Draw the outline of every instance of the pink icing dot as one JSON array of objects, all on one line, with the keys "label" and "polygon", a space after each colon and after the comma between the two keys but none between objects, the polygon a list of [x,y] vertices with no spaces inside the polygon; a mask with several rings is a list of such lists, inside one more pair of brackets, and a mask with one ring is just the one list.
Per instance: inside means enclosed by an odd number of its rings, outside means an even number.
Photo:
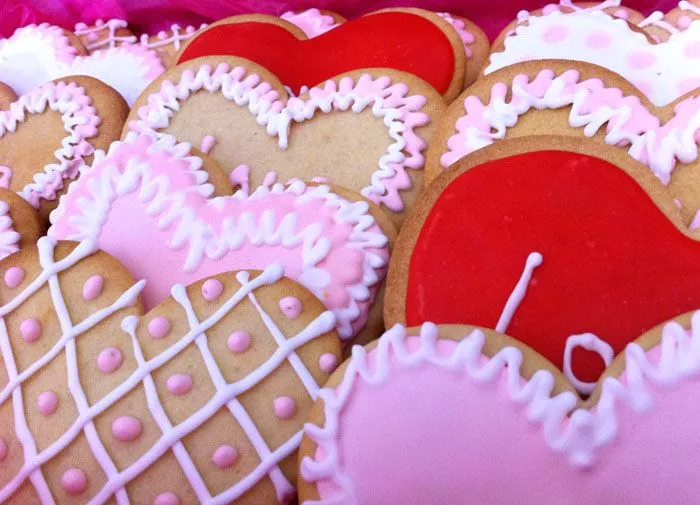
[{"label": "pink icing dot", "polygon": [[202,291],[202,296],[208,301],[214,301],[220,296],[223,291],[223,284],[219,280],[215,279],[209,279],[204,282],[201,289]]},{"label": "pink icing dot", "polygon": [[238,457],[238,452],[233,446],[227,445],[222,445],[216,449],[212,457],[212,461],[217,467],[221,469],[225,469],[231,467],[236,461]]},{"label": "pink icing dot", "polygon": [[8,454],[9,450],[8,444],[4,438],[0,438],[0,462],[3,462],[6,458]]},{"label": "pink icing dot", "polygon": [[24,280],[25,274],[25,270],[20,267],[12,267],[5,272],[4,280],[6,285],[11,288],[16,288]]},{"label": "pink icing dot", "polygon": [[166,492],[157,496],[154,501],[152,505],[180,505],[180,501],[178,496],[171,492]]},{"label": "pink icing dot", "polygon": [[250,346],[251,341],[251,337],[249,333],[242,331],[236,331],[229,336],[227,342],[227,346],[230,351],[236,353],[242,353],[246,351]]},{"label": "pink icing dot", "polygon": [[296,405],[295,400],[288,396],[280,396],[275,398],[273,403],[275,415],[279,418],[283,420],[287,420],[293,417],[296,413]]},{"label": "pink icing dot", "polygon": [[96,32],[92,32],[87,35],[87,40],[93,42],[98,40],[99,36]]},{"label": "pink icing dot", "polygon": [[88,301],[97,298],[102,292],[104,281],[103,277],[99,275],[94,275],[87,279],[83,287],[82,293],[84,299]]},{"label": "pink icing dot", "polygon": [[117,370],[121,365],[123,361],[123,355],[121,351],[114,347],[104,348],[98,355],[97,362],[98,369],[103,373],[110,374]]},{"label": "pink icing dot", "polygon": [[652,53],[644,51],[632,51],[627,57],[627,62],[629,66],[633,69],[643,69],[648,68],[654,64],[657,58]]},{"label": "pink icing dot", "polygon": [[148,331],[151,336],[156,339],[160,339],[166,336],[170,330],[171,326],[170,322],[167,318],[159,316],[154,318],[149,322],[148,327]]},{"label": "pink icing dot", "polygon": [[587,47],[598,50],[603,49],[609,47],[612,43],[612,37],[606,32],[602,30],[598,30],[593,32],[586,38],[585,43]]},{"label": "pink icing dot", "polygon": [[20,332],[23,339],[27,342],[33,342],[37,340],[41,334],[41,326],[39,322],[35,319],[28,319],[23,321],[20,325]]},{"label": "pink icing dot", "polygon": [[626,10],[622,9],[617,9],[613,14],[613,16],[622,19],[626,20],[629,18],[629,14]]},{"label": "pink icing dot", "polygon": [[687,45],[684,49],[684,53],[687,57],[696,59],[700,59],[700,41],[696,41]]},{"label": "pink icing dot", "polygon": [[167,383],[167,387],[170,393],[180,396],[189,393],[192,387],[192,379],[190,375],[186,374],[175,374],[168,378]]},{"label": "pink icing dot", "polygon": [[284,313],[286,317],[290,319],[294,319],[299,316],[303,308],[301,302],[297,298],[289,296],[291,297],[285,297],[280,300],[279,304],[280,310]]},{"label": "pink icing dot", "polygon": [[115,420],[112,425],[112,433],[114,438],[122,442],[129,442],[138,438],[142,431],[142,425],[141,421],[134,417],[130,416],[122,416]]},{"label": "pink icing dot", "polygon": [[47,391],[40,394],[37,400],[37,405],[40,412],[43,416],[49,416],[57,410],[59,399],[56,393],[52,391]]},{"label": "pink icing dot", "polygon": [[74,496],[79,495],[85,491],[87,487],[87,476],[83,470],[75,468],[70,468],[61,476],[61,485],[64,491],[70,495]]},{"label": "pink icing dot", "polygon": [[687,29],[690,25],[692,22],[692,18],[686,15],[683,15],[678,18],[677,22],[677,26],[682,29]]},{"label": "pink icing dot", "polygon": [[561,25],[555,25],[548,28],[543,35],[544,42],[551,44],[555,44],[561,42],[566,39],[569,35],[569,31],[568,27]]},{"label": "pink icing dot", "polygon": [[319,357],[319,366],[321,370],[326,373],[331,373],[336,369],[338,362],[336,356],[330,353],[325,353]]}]

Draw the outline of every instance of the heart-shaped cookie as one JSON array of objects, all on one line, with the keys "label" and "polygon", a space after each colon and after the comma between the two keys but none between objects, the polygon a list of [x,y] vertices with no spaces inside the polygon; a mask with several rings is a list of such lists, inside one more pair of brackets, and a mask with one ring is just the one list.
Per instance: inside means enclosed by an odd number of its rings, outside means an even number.
[{"label": "heart-shaped cookie", "polygon": [[700,92],[693,93],[666,107],[654,107],[626,81],[613,73],[599,67],[552,60],[543,62],[529,62],[505,68],[480,80],[452,104],[433,136],[427,158],[426,177],[429,181],[464,156],[504,138],[552,134],[590,137],[600,142],[618,146],[649,167],[682,204],[687,224],[691,222],[700,205],[700,178],[698,174],[698,145],[700,141]]},{"label": "heart-shaped cookie", "polygon": [[224,271],[264,267],[273,262],[284,263],[287,275],[305,285],[336,314],[340,334],[347,339],[358,333],[366,323],[385,274],[389,253],[389,239],[393,234],[390,224],[378,217],[388,231],[383,231],[374,217],[382,214],[364,201],[343,198],[326,186],[307,186],[299,181],[287,186],[260,187],[249,196],[238,193],[234,196],[211,198],[213,188],[199,158],[191,156],[189,144],[177,144],[173,136],[165,135],[158,138],[130,133],[123,142],[113,144],[107,154],[98,153],[94,162],[70,188],[51,218],[50,236],[61,239],[81,240],[90,238],[97,241],[101,249],[115,256],[137,276],[149,280],[143,295],[148,308],[166,298],[174,283],[188,283]]},{"label": "heart-shaped cookie", "polygon": [[700,23],[693,23],[686,30],[672,35],[665,42],[653,43],[645,33],[633,29],[624,19],[616,19],[601,11],[563,13],[558,10],[545,15],[531,17],[516,28],[515,33],[505,38],[502,49],[495,49],[484,71],[485,76],[509,65],[526,61],[553,59],[574,60],[598,65],[617,73],[628,80],[646,95],[653,104],[663,106],[700,87]]},{"label": "heart-shaped cookie", "polygon": [[[594,383],[607,362],[637,336],[664,321],[699,307],[700,241],[684,227],[674,201],[660,182],[641,166],[616,149],[566,137],[535,137],[510,141],[478,151],[430,184],[400,233],[390,267],[385,314],[386,325],[403,322],[413,326],[427,321],[450,324],[473,324],[503,331],[527,344],[563,370],[573,382]],[[597,334],[597,339],[569,339],[570,335]]]},{"label": "heart-shaped cookie", "polygon": [[178,64],[204,56],[224,55],[241,57],[259,64],[273,72],[295,94],[299,94],[303,86],[315,85],[340,74],[366,68],[393,69],[414,74],[432,85],[448,102],[455,98],[463,87],[465,63],[465,56],[461,40],[450,24],[434,13],[413,8],[409,11],[387,11],[371,14],[343,24],[337,28],[312,39],[305,39],[303,32],[296,33],[288,28],[297,28],[273,16],[253,15],[228,18],[212,25],[193,38],[186,42],[178,58]]},{"label": "heart-shaped cookie", "polygon": [[171,296],[143,316],[138,296],[145,281],[135,283],[120,263],[97,249],[94,241],[56,243],[46,237],[0,263],[4,284],[0,294],[0,350],[3,362],[0,377],[0,502],[12,504],[137,503],[159,504],[250,503],[265,504],[288,503],[294,498],[295,465],[302,424],[319,388],[340,359],[340,344],[334,329],[335,317],[306,289],[284,277],[281,265],[271,265],[262,272],[226,272],[185,287],[174,285]]},{"label": "heart-shaped cookie", "polygon": [[91,76],[111,86],[119,92],[130,106],[145,87],[166,70],[156,52],[138,44],[118,46],[97,50],[89,55],[76,36],[55,26],[45,25],[31,25],[17,30],[11,38],[0,41],[0,80],[10,85],[18,95],[25,94],[46,82],[64,77],[76,75]]},{"label": "heart-shaped cookie", "polygon": [[46,83],[22,96],[7,109],[0,111],[0,166],[2,170],[2,186],[18,193],[45,216],[55,207],[59,195],[64,191],[66,184],[76,176],[81,165],[90,159],[95,149],[105,148],[118,137],[128,112],[127,106],[112,88],[94,79],[87,77],[74,77],[69,79]]},{"label": "heart-shaped cookie", "polygon": [[281,82],[263,68],[241,59],[211,57],[178,65],[152,84],[135,104],[125,128],[137,131],[174,134],[179,140],[200,146],[206,138],[216,142],[206,150],[224,168],[237,178],[242,164],[250,171],[249,183],[252,188],[264,182],[273,170],[277,179],[284,181],[296,177],[307,181],[318,176],[358,192],[389,210],[395,223],[402,222],[413,201],[422,189],[423,152],[430,137],[432,118],[439,117],[444,109],[444,103],[432,88],[413,76],[390,70],[360,71],[337,77],[313,88],[300,97],[287,98]]},{"label": "heart-shaped cookie", "polygon": [[555,385],[566,382],[557,369],[513,339],[481,328],[424,325],[420,328],[393,327],[375,345],[354,348],[352,359],[338,369],[320,393],[301,447],[299,488],[301,505],[362,504],[383,503],[461,505],[469,504],[514,505],[519,504],[566,505],[613,504],[621,505],[696,504],[698,495],[692,484],[700,459],[697,422],[700,393],[700,312],[692,315],[665,324],[630,344],[601,385],[598,399],[582,406],[571,391],[558,392]]}]

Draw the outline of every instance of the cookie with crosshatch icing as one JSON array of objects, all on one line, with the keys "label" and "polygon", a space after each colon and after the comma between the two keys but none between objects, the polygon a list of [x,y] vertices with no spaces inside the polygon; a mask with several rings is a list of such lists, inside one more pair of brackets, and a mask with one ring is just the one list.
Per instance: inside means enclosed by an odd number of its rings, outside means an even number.
[{"label": "cookie with crosshatch icing", "polygon": [[614,146],[646,165],[669,189],[681,208],[685,223],[693,228],[700,225],[700,176],[698,150],[700,142],[700,88],[664,107],[655,106],[629,82],[609,70],[585,63],[553,60],[526,62],[504,68],[480,79],[451,105],[435,131],[427,155],[426,178],[429,182],[464,157],[486,146],[498,144],[501,140],[536,135],[563,135],[578,138],[590,137],[597,142]]},{"label": "cookie with crosshatch icing", "polygon": [[380,503],[462,505],[466,504],[513,505],[523,503],[587,505],[597,503],[628,505],[684,504],[697,502],[696,490],[689,485],[700,462],[698,420],[700,395],[700,312],[692,312],[664,323],[638,338],[611,364],[590,400],[582,403],[558,369],[515,339],[480,327],[425,324],[408,330],[399,324],[366,348],[355,347],[352,358],[340,366],[320,393],[307,424],[300,452],[299,491],[301,505],[361,504]]},{"label": "cookie with crosshatch icing", "polygon": [[535,136],[505,141],[472,153],[432,181],[399,234],[390,264],[385,307],[386,327],[398,322],[416,326],[426,321],[448,324],[473,324],[502,331],[525,343],[560,368],[585,395],[607,365],[631,341],[658,324],[700,307],[700,232],[688,229],[669,190],[641,164],[616,148],[569,137]]},{"label": "cookie with crosshatch icing", "polygon": [[259,187],[249,194],[239,191],[232,195],[216,197],[214,181],[199,157],[192,156],[190,144],[176,142],[172,135],[154,136],[132,132],[122,141],[113,143],[107,153],[100,152],[93,163],[70,188],[51,217],[50,237],[72,240],[96,239],[101,249],[121,260],[137,277],[149,279],[143,295],[148,308],[166,298],[174,282],[188,284],[198,279],[224,271],[266,267],[270,263],[279,262],[285,265],[288,275],[308,288],[337,315],[339,334],[347,340],[382,318],[375,303],[385,276],[394,230],[390,221],[378,207],[349,190],[336,191],[329,185],[313,185],[297,180],[287,185],[280,183]]},{"label": "cookie with crosshatch icing", "polygon": [[6,109],[0,111],[0,160],[1,186],[16,192],[46,216],[58,204],[58,198],[77,174],[82,164],[90,160],[95,150],[105,148],[118,137],[129,110],[116,91],[99,81],[89,77],[75,76],[43,84],[21,96]]},{"label": "cookie with crosshatch icing", "polygon": [[[230,57],[207,57],[178,65],[152,84],[136,102],[125,126],[125,131],[169,133],[179,139],[199,146],[205,138],[209,141],[208,152],[236,181],[253,189],[260,184],[299,178],[307,181],[319,176],[357,192],[388,210],[394,222],[400,225],[423,186],[424,153],[434,125],[444,110],[444,102],[435,90],[415,76],[385,69],[360,70],[339,76],[312,88],[301,97],[289,97],[281,82],[267,70],[248,61]],[[229,128],[233,121],[238,126],[234,129]]]},{"label": "cookie with crosshatch icing", "polygon": [[225,272],[187,286],[175,286],[170,297],[144,315],[139,297],[145,281],[135,282],[123,266],[90,242],[58,242],[45,238],[0,263],[0,353],[0,502],[12,504],[135,503],[163,505],[206,503],[287,504],[295,495],[296,457],[303,422],[319,387],[339,362],[340,350],[333,316],[312,293],[285,277],[279,264],[261,271]]}]

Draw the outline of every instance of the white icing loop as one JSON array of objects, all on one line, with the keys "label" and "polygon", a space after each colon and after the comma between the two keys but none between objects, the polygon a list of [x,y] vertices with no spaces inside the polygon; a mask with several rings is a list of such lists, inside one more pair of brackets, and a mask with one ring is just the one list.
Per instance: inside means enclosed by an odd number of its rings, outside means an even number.
[{"label": "white icing loop", "polygon": [[573,350],[578,347],[595,352],[602,358],[606,366],[610,365],[614,357],[614,350],[609,344],[590,332],[585,334],[575,335],[568,337],[565,347],[563,366],[563,371],[565,375],[579,392],[586,394],[591,394],[595,388],[597,382],[585,382],[578,379],[572,369],[572,358]]}]

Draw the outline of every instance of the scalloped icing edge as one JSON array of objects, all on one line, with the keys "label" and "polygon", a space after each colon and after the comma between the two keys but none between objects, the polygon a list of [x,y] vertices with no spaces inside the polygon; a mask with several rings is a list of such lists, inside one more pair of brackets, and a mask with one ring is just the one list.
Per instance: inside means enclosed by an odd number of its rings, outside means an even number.
[{"label": "scalloped icing edge", "polygon": [[[153,140],[148,152],[165,152],[175,159],[186,162],[188,172],[196,180],[198,185],[169,194],[168,188],[158,183],[160,176],[147,180],[147,162],[140,163],[130,162],[123,173],[108,164],[104,170],[112,168],[116,172],[110,175],[110,191],[116,191],[116,187],[124,177],[137,174],[138,182],[126,192],[141,191],[149,205],[149,215],[155,219],[161,227],[173,227],[171,247],[179,248],[186,244],[188,251],[185,269],[196,269],[205,256],[213,260],[223,250],[221,244],[231,244],[228,240],[217,240],[207,246],[197,244],[198,234],[191,231],[198,219],[184,203],[184,195],[196,192],[212,205],[223,204],[228,199],[241,201],[248,200],[252,201],[264,199],[269,195],[291,193],[297,195],[299,204],[314,199],[322,199],[325,205],[336,208],[334,219],[336,224],[352,226],[353,231],[347,243],[348,247],[361,250],[364,256],[362,282],[344,287],[350,301],[348,307],[332,309],[338,321],[338,332],[345,340],[355,335],[351,324],[361,316],[359,302],[373,301],[372,288],[378,285],[382,278],[378,272],[386,266],[387,260],[371,251],[372,248],[386,248],[389,242],[385,235],[370,231],[371,226],[378,226],[366,202],[352,202],[334,194],[327,185],[309,186],[298,180],[287,185],[276,183],[270,187],[260,186],[248,196],[240,192],[230,196],[210,198],[215,188],[207,182],[209,175],[202,167],[203,163],[200,158],[191,155],[191,144],[177,141],[173,135],[130,132],[124,140],[112,142],[107,153],[100,150],[96,151],[92,167],[84,166],[80,173],[88,173],[99,165],[104,164],[117,152],[122,144],[134,144],[142,134]],[[65,216],[66,200],[78,190],[78,185],[71,185],[65,195],[61,196],[58,207],[50,215],[51,224],[66,216],[74,232],[69,239],[81,241],[90,238],[95,224],[103,222],[108,211],[95,195],[92,188],[88,189],[93,197],[92,203],[85,198],[80,200],[81,215]],[[326,257],[318,243],[320,237],[307,228],[303,230],[290,230],[281,218],[273,235],[292,233],[295,238],[303,237],[303,271],[298,281],[322,300],[325,284],[313,285],[313,280],[318,278],[313,272],[322,273],[330,278],[330,273],[316,266]],[[259,222],[244,219],[247,213],[235,217],[247,226],[244,241],[248,240],[251,225],[257,233],[266,229],[262,215]],[[155,187],[154,191],[142,191],[149,185]],[[48,233],[52,236],[52,228]]]},{"label": "scalloped icing edge", "polygon": [[293,123],[302,123],[313,118],[319,111],[324,113],[334,110],[361,112],[369,106],[374,115],[382,119],[393,142],[378,161],[378,168],[371,176],[370,184],[361,190],[361,194],[378,204],[382,203],[394,212],[400,212],[405,208],[399,192],[412,189],[413,183],[406,170],[423,170],[425,163],[424,151],[428,145],[413,129],[428,124],[430,118],[420,111],[427,101],[420,95],[408,95],[408,87],[401,83],[392,83],[388,77],[373,78],[366,74],[354,81],[347,76],[337,81],[330,80],[309,90],[307,98],[290,97],[285,106],[272,86],[243,67],[232,68],[223,62],[213,69],[208,65],[202,65],[196,73],[191,70],[183,71],[177,84],[167,80],[162,82],[160,90],[148,96],[148,103],[138,109],[139,119],[130,122],[129,127],[135,131],[145,132],[167,127],[179,108],[179,103],[188,99],[190,95],[202,89],[211,93],[218,92],[239,106],[246,106],[269,135],[277,137],[279,147],[283,150],[288,147],[288,135]]},{"label": "scalloped icing edge", "polygon": [[[522,406],[527,419],[540,427],[544,442],[553,452],[565,454],[571,466],[584,469],[594,465],[597,451],[612,443],[618,431],[617,408],[627,407],[640,414],[653,408],[653,393],[647,386],[669,387],[673,384],[700,376],[700,311],[693,313],[689,332],[674,320],[664,325],[660,342],[648,351],[633,341],[625,349],[624,382],[614,376],[603,379],[600,398],[591,410],[576,408],[577,400],[575,393],[567,391],[552,396],[555,379],[549,370],[539,370],[527,381],[520,372],[524,354],[517,348],[509,346],[503,348],[490,358],[483,353],[486,337],[482,330],[475,329],[458,344],[449,356],[441,355],[435,350],[440,328],[429,322],[420,327],[420,349],[408,352],[405,341],[407,337],[405,326],[396,325],[379,338],[377,347],[371,351],[374,365],[370,365],[368,351],[360,346],[355,346],[340,385],[332,389],[323,387],[318,396],[324,403],[325,424],[322,428],[307,422],[304,434],[318,445],[323,454],[322,461],[308,456],[301,461],[301,476],[309,483],[327,479],[339,488],[340,495],[333,498],[332,503],[355,504],[351,478],[344,473],[339,463],[342,459],[336,439],[339,426],[339,414],[351,396],[354,383],[359,380],[372,385],[385,383],[389,378],[392,367],[401,366],[407,367],[427,363],[451,371],[465,371],[468,379],[481,384],[506,376],[508,397],[517,405]],[[651,363],[646,356],[659,347],[661,352],[658,364]],[[329,505],[331,501],[322,500],[304,502],[308,505]],[[391,355],[396,358],[392,364]]]}]

